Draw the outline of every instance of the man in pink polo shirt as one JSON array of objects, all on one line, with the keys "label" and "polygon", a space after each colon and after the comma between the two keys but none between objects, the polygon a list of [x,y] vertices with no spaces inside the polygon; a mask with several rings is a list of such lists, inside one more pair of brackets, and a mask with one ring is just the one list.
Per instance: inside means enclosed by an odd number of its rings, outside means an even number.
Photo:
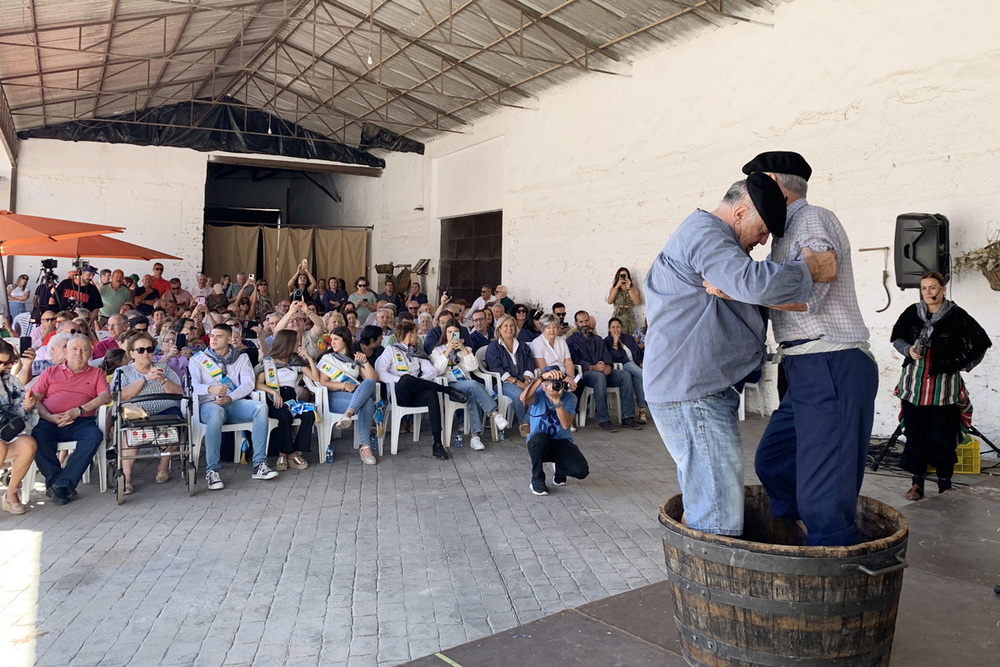
[{"label": "man in pink polo shirt", "polygon": [[[32,389],[41,419],[31,434],[37,441],[35,460],[46,481],[47,494],[56,504],[65,504],[77,496],[76,488],[95,455],[103,435],[96,423],[96,409],[110,401],[110,391],[104,372],[88,365],[92,350],[90,338],[77,333],[68,341],[65,363],[46,369],[39,377]],[[76,448],[62,469],[57,456],[57,442],[76,441]]]}]

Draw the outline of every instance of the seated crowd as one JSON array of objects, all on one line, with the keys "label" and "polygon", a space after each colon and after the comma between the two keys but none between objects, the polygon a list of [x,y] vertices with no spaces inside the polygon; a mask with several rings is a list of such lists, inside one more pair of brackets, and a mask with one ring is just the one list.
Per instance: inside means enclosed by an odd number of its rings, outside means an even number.
[{"label": "seated crowd", "polygon": [[[580,309],[568,325],[566,305],[556,302],[549,313],[512,301],[505,286],[484,286],[471,306],[445,292],[435,307],[416,281],[402,294],[389,278],[377,294],[364,276],[357,279],[350,295],[342,278],[317,279],[302,264],[280,294],[272,295],[267,282],[241,272],[217,282],[201,273],[190,290],[176,278],[164,280],[162,263],[155,263],[151,274],[126,276],[123,271],[85,267],[48,290],[38,289],[35,308],[26,310],[27,276],[17,278],[10,319],[0,321],[0,458],[13,461],[2,509],[17,514],[25,512],[16,492],[33,459],[44,476],[47,496],[59,505],[71,501],[104,436],[95,416],[116,392],[124,401],[150,394],[182,394],[186,385],[204,429],[208,489],[223,489],[220,468],[223,425],[251,423],[253,479],[268,480],[289,469],[308,469],[317,388],[324,387],[337,430],[356,429],[362,462],[376,465],[377,434],[390,396],[402,407],[427,407],[435,458],[448,459],[442,437],[441,400],[466,410],[472,450],[484,450],[483,428],[502,434],[514,419],[532,457],[532,492],[548,493],[538,475],[542,461],[569,461],[554,479],[586,476],[586,462],[570,438],[574,409],[584,409],[583,392],[592,390],[599,428],[615,432],[609,416],[608,389],[617,388],[621,426],[636,430],[647,422],[642,382],[643,328],[636,327],[633,309],[639,297],[626,268],[619,269],[607,301],[616,307],[605,339],[596,334],[594,317]],[[148,414],[180,413],[175,401],[151,400],[141,403]],[[155,482],[168,482],[170,458],[160,458]],[[133,461],[123,461],[126,494],[132,493]],[[70,453],[59,451],[59,443],[76,442]],[[496,392],[481,380],[486,372],[496,384]],[[278,423],[268,437],[268,418]]]}]

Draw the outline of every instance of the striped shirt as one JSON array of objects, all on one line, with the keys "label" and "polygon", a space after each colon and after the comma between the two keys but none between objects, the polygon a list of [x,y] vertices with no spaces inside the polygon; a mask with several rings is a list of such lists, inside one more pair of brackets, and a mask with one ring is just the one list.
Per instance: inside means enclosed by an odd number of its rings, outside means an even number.
[{"label": "striped shirt", "polygon": [[801,248],[807,246],[818,253],[833,249],[837,252],[838,273],[835,283],[815,283],[805,312],[770,311],[775,339],[779,343],[791,341],[820,339],[836,343],[854,343],[867,341],[870,335],[858,306],[853,273],[850,242],[842,225],[832,211],[811,205],[803,198],[788,204],[785,236],[773,240],[769,260],[781,263],[801,259]]}]

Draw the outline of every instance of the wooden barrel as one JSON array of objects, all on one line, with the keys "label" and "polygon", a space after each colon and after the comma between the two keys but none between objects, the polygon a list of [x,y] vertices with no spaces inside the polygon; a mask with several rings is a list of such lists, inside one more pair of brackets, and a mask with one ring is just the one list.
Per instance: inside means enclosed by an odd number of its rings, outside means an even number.
[{"label": "wooden barrel", "polygon": [[889,506],[868,497],[858,498],[858,526],[866,541],[851,547],[797,547],[794,522],[772,519],[768,497],[761,486],[747,486],[746,490],[744,535],[740,538],[708,534],[688,529],[679,523],[683,511],[682,496],[676,495],[659,508],[666,562],[674,598],[674,613],[684,657],[689,665],[701,667],[767,665],[773,667],[864,667],[889,663],[908,537],[908,523],[903,515]]}]

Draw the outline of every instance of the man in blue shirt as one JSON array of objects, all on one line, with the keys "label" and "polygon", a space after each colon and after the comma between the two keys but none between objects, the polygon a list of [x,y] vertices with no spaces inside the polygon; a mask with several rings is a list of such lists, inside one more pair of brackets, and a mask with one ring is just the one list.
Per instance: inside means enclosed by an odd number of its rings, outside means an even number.
[{"label": "man in blue shirt", "polygon": [[609,432],[616,432],[610,421],[607,394],[607,387],[617,387],[620,394],[622,426],[637,430],[642,428],[635,420],[635,397],[630,375],[623,370],[613,369],[610,352],[604,344],[603,338],[592,333],[589,314],[582,310],[575,314],[576,331],[566,339],[574,364],[581,366],[583,376],[580,385],[592,388],[600,428]]},{"label": "man in blue shirt", "polygon": [[583,480],[590,473],[587,460],[573,441],[571,431],[576,405],[576,397],[565,385],[553,387],[553,382],[563,382],[566,376],[555,366],[547,366],[540,375],[531,382],[521,394],[521,400],[529,409],[530,433],[527,444],[532,466],[531,490],[534,495],[545,496],[549,493],[545,480],[544,462],[554,463],[553,485],[564,486],[568,476]]},{"label": "man in blue shirt", "polygon": [[[678,477],[684,497],[685,523],[693,529],[716,534],[739,535],[743,529],[743,452],[737,417],[739,397],[732,387],[761,366],[765,358],[765,323],[758,305],[805,303],[811,296],[813,281],[826,282],[835,279],[836,259],[834,252],[816,254],[804,247],[803,259],[782,264],[754,261],[748,254],[757,245],[783,233],[786,208],[783,195],[773,179],[759,172],[733,185],[713,213],[697,210],[681,223],[653,263],[644,281],[648,327],[643,371],[645,396],[655,424],[678,468]],[[736,300],[717,298],[705,288],[707,282]]]}]

